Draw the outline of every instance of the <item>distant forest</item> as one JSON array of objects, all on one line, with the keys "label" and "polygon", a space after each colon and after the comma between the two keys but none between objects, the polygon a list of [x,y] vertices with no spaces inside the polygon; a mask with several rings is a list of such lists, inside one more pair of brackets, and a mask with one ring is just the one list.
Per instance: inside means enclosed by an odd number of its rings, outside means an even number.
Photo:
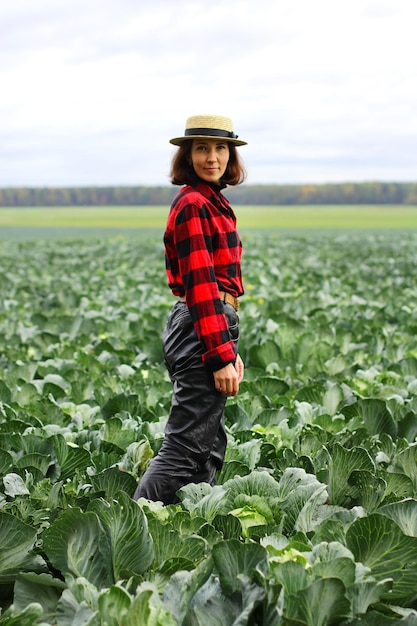
[{"label": "distant forest", "polygon": [[[282,185],[245,185],[227,188],[224,193],[232,203],[240,205],[309,205],[384,204],[417,205],[417,183],[373,182],[357,183]],[[103,187],[95,186],[93,187],[54,187],[34,188],[20,187],[0,188],[0,207],[114,206],[135,206],[168,205],[179,188],[172,186],[115,186]]]}]

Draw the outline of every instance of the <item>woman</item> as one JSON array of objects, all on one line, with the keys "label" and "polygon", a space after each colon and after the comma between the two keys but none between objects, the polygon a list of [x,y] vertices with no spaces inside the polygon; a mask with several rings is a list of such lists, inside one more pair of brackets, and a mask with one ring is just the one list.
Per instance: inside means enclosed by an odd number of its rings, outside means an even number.
[{"label": "woman", "polygon": [[243,376],[244,365],[238,353],[238,297],[243,294],[240,264],[242,245],[236,229],[236,220],[233,210],[221,191],[225,186],[242,183],[246,174],[235,147],[247,144],[235,136],[230,118],[211,115],[199,115],[188,118],[184,135],[171,139],[170,143],[179,147],[172,160],[171,183],[184,186],[173,200],[168,217],[164,240],[168,284],[177,300],[171,311],[163,335],[163,345],[165,360],[173,386],[172,404],[161,449],[142,478],[133,498],[143,497],[169,504],[177,501],[176,491],[186,484],[204,482],[215,485],[215,472],[222,467],[226,446],[226,435],[224,425],[224,409],[227,397],[236,395]]}]

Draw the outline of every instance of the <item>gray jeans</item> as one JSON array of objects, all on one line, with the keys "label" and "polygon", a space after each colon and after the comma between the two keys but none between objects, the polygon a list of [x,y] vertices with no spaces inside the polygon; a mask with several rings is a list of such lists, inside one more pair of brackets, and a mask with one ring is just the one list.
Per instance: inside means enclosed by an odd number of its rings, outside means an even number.
[{"label": "gray jeans", "polygon": [[[133,498],[143,497],[166,504],[177,502],[176,491],[186,484],[202,482],[215,483],[215,472],[222,467],[227,442],[224,424],[224,409],[227,398],[215,389],[213,374],[202,362],[202,346],[197,336],[186,303],[177,302],[172,309],[163,333],[163,345],[165,361],[173,386],[173,394],[170,412],[165,431],[165,438],[160,450],[141,479]],[[237,356],[239,337],[239,321],[237,313],[231,305],[227,303],[223,305]]]}]

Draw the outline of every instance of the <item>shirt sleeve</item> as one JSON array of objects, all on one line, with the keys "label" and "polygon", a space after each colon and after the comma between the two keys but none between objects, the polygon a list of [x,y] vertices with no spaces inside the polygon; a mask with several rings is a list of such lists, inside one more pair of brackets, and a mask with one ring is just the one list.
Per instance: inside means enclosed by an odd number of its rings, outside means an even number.
[{"label": "shirt sleeve", "polygon": [[179,271],[185,291],[186,300],[197,335],[203,346],[203,362],[214,371],[237,359],[234,349],[234,343],[231,339],[224,310],[224,306],[219,297],[219,290],[214,268],[213,249],[215,222],[207,207],[190,202],[183,206],[176,215],[174,234],[175,245],[177,254]]}]

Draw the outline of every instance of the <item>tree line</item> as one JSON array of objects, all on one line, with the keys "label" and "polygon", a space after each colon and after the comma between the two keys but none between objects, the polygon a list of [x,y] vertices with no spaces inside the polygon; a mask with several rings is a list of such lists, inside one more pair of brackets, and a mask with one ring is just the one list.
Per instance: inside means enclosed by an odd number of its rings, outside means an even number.
[{"label": "tree line", "polygon": [[[358,183],[272,185],[246,185],[226,188],[225,194],[232,203],[243,205],[309,205],[384,204],[417,205],[417,183],[379,182]],[[93,186],[89,187],[0,187],[0,207],[94,206],[132,206],[169,205],[178,188],[173,186]]]}]

